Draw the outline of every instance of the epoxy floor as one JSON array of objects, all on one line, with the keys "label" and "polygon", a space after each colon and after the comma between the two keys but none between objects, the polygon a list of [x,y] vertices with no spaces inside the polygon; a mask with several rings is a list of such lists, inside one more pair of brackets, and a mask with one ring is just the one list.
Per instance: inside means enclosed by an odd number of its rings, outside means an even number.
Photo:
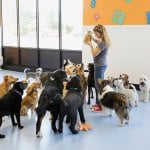
[{"label": "epoxy floor", "polygon": [[[146,103],[140,102],[138,107],[132,109],[131,114],[131,120],[130,124],[123,127],[118,127],[117,125],[119,121],[116,115],[106,118],[100,117],[100,113],[92,113],[88,105],[85,105],[84,108],[85,115],[87,122],[91,123],[93,127],[92,130],[85,132],[81,131],[76,135],[72,135],[66,124],[64,122],[64,132],[61,134],[55,134],[52,132],[49,117],[49,113],[47,112],[42,124],[41,130],[43,134],[43,138],[37,138],[35,134],[35,130],[36,116],[35,114],[32,116],[29,111],[29,117],[21,117],[21,121],[24,127],[21,131],[16,127],[12,127],[11,124],[10,118],[4,117],[3,125],[0,129],[0,133],[5,134],[6,138],[4,139],[0,139],[0,150],[150,150],[150,102]],[[0,70],[0,82],[4,74],[10,74],[15,76],[20,78],[18,79],[24,79],[24,74],[20,72],[16,72],[3,70]],[[96,100],[92,99],[93,103]]]}]

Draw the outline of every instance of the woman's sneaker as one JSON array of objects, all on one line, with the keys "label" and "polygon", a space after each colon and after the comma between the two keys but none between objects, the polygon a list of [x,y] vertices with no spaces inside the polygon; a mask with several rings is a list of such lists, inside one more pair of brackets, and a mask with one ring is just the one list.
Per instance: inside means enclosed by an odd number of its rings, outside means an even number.
[{"label": "woman's sneaker", "polygon": [[99,107],[99,105],[98,104],[94,104],[89,107],[92,109],[95,107]]},{"label": "woman's sneaker", "polygon": [[92,112],[102,112],[102,108],[99,106],[97,107],[93,107]]}]

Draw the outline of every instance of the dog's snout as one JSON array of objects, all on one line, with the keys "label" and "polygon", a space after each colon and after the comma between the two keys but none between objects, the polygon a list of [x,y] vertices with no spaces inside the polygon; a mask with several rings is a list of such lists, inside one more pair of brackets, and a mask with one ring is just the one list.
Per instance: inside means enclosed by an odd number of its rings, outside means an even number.
[{"label": "dog's snout", "polygon": [[146,84],[144,82],[140,82],[140,85],[143,86]]}]

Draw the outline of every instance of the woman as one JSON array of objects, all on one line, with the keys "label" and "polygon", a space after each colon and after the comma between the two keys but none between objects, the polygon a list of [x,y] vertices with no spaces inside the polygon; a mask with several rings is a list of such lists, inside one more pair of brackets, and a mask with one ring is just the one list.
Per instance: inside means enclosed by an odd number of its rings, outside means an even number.
[{"label": "woman", "polygon": [[[97,91],[96,90],[96,94],[98,90],[99,92],[98,78],[103,79],[104,79],[104,74],[107,68],[107,59],[108,49],[110,45],[110,43],[108,35],[106,30],[104,26],[99,24],[95,26],[94,25],[93,31],[96,38],[92,37],[92,40],[97,44],[96,48],[94,48],[92,43],[91,41],[84,43],[87,44],[90,46],[91,53],[93,57],[94,61],[94,76],[95,84]],[[97,105],[93,105],[93,111],[98,112],[96,111],[101,111],[101,110]],[[98,103],[98,100],[96,100],[96,103]]]}]

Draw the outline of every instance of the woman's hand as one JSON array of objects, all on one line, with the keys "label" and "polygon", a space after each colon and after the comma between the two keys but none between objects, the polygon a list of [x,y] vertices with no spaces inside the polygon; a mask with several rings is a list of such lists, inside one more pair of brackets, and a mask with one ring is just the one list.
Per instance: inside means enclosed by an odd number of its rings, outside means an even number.
[{"label": "woman's hand", "polygon": [[92,45],[91,41],[87,41],[89,42],[84,42],[84,44],[91,45]]}]

